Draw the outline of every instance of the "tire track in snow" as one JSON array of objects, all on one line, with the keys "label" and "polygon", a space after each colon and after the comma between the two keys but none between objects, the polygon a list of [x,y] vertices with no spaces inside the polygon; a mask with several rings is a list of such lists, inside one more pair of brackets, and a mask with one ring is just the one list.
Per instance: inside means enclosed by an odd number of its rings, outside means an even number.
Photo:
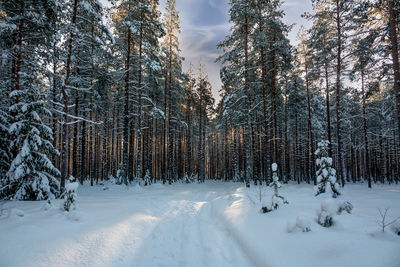
[{"label": "tire track in snow", "polygon": [[236,244],[242,253],[251,264],[252,266],[259,267],[268,267],[269,265],[263,261],[265,260],[257,254],[254,249],[251,248],[251,244],[247,244],[241,236],[239,232],[234,229],[222,214],[217,212],[214,205],[216,201],[220,201],[224,199],[228,196],[228,199],[232,199],[231,193],[226,196],[221,196],[216,198],[210,203],[211,207],[211,218],[213,218],[216,227],[222,232],[230,239],[232,243]]},{"label": "tire track in snow", "polygon": [[211,204],[216,198],[211,194],[207,192],[203,192],[195,195],[191,195],[190,200],[173,200],[168,203],[174,207],[170,211],[164,214],[149,236],[143,241],[141,249],[136,254],[134,262],[135,266],[157,267],[170,266],[190,266],[194,267],[209,266],[236,266],[240,267],[251,266],[262,266],[251,261],[248,254],[230,235],[226,230],[218,226],[218,222],[212,218],[214,216]]}]

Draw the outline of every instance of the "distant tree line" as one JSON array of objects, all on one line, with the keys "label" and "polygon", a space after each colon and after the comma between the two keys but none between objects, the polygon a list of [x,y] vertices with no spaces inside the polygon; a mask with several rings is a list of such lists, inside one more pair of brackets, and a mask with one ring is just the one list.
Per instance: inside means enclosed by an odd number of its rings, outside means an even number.
[{"label": "distant tree line", "polygon": [[[218,173],[212,172],[211,177],[243,179],[247,182],[270,180],[270,167],[272,162],[278,163],[280,172],[286,181],[293,180],[300,182],[316,183],[314,152],[319,141],[326,140],[330,141],[329,156],[333,157],[341,185],[346,182],[367,181],[370,188],[372,182],[399,182],[400,99],[398,47],[400,6],[398,1],[334,0],[312,0],[313,12],[302,15],[313,24],[309,30],[301,29],[298,35],[298,44],[294,48],[286,37],[291,27],[282,23],[283,13],[280,0],[261,1],[232,0],[229,15],[233,26],[230,33],[219,45],[223,52],[219,60],[224,63],[221,73],[223,82],[222,99],[218,106],[215,135],[224,143],[218,150],[223,152],[217,164],[223,163]],[[216,142],[210,137],[210,148]]]},{"label": "distant tree line", "polygon": [[64,189],[70,175],[82,182],[89,181],[91,185],[114,176],[121,185],[137,181],[172,183],[178,180],[203,182],[207,179],[243,181],[247,184],[271,181],[271,163],[277,163],[281,177],[288,181],[316,183],[315,151],[317,142],[325,139],[330,142],[329,155],[333,157],[342,185],[347,181],[390,182],[398,182],[400,170],[400,86],[398,49],[400,4],[396,1],[327,0],[313,1],[313,13],[303,15],[312,22],[312,28],[299,32],[298,45],[293,48],[287,37],[291,27],[282,22],[283,14],[280,0],[231,0],[229,14],[232,30],[218,46],[221,50],[222,99],[215,107],[210,84],[202,62],[195,71],[192,65],[187,72],[183,72],[179,41],[180,21],[175,0],[167,0],[164,16],[159,10],[159,0],[114,0],[110,8],[104,8],[98,0],[16,0],[0,2],[0,198],[28,200],[57,197]]}]

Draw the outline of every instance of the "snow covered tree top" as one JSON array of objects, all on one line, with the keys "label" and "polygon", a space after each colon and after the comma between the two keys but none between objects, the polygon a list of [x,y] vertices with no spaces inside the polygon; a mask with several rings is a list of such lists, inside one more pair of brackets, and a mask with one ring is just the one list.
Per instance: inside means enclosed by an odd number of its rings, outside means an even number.
[{"label": "snow covered tree top", "polygon": [[275,171],[273,172],[277,171],[278,166],[276,165],[278,164],[274,163],[272,165],[272,171]]}]

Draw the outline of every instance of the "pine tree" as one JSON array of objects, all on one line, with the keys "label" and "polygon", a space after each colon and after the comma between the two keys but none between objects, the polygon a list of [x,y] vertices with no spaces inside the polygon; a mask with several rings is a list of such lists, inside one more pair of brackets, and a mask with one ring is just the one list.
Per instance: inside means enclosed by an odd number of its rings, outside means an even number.
[{"label": "pine tree", "polygon": [[208,79],[208,77],[204,72],[204,65],[200,59],[198,73],[197,95],[198,107],[197,106],[198,113],[199,127],[198,160],[198,181],[204,183],[206,175],[206,155],[206,135],[208,120],[208,115],[214,103],[214,100],[211,91],[211,85]]},{"label": "pine tree", "polygon": [[[138,3],[137,10],[134,10],[135,16],[131,22],[131,26],[137,28],[138,52],[137,58],[138,62],[138,76],[136,86],[138,105],[137,140],[137,158],[136,179],[140,179],[142,176],[142,138],[146,138],[145,145],[147,141],[148,135],[143,136],[142,132],[150,114],[151,109],[147,111],[147,117],[145,114],[144,106],[155,106],[150,97],[152,88],[158,81],[158,76],[161,70],[161,63],[159,57],[159,45],[158,41],[164,34],[159,17],[160,15],[157,9],[158,5],[158,1],[151,0],[153,1],[141,1]],[[150,169],[146,169],[145,172],[150,175]]]},{"label": "pine tree", "polygon": [[307,41],[307,37],[304,28],[301,28],[297,38],[300,42],[298,46],[298,56],[299,64],[301,69],[304,74],[306,90],[307,97],[308,129],[308,137],[309,141],[307,146],[308,154],[307,166],[311,163],[311,168],[307,167],[311,177],[313,177],[314,185],[316,185],[316,178],[313,174],[314,170],[313,166],[314,158],[314,138],[312,122],[311,103],[311,99],[312,91],[311,93],[310,74],[310,50],[309,45]]},{"label": "pine tree", "polygon": [[[394,86],[394,92],[396,96],[397,108],[397,114],[398,134],[400,139],[400,65],[399,60],[398,33],[399,17],[396,13],[395,7],[399,8],[399,5],[396,6],[394,0],[388,0],[388,7],[389,19],[390,29],[389,33],[391,45],[392,65],[393,70]],[[398,9],[397,12],[398,14]]]},{"label": "pine tree", "polygon": [[179,54],[180,53],[178,35],[180,32],[180,22],[179,13],[176,9],[176,0],[167,0],[166,7],[166,12],[164,20],[165,34],[166,32],[162,45],[162,49],[163,55],[162,55],[165,86],[164,91],[165,89],[164,110],[166,115],[165,130],[165,137],[167,150],[165,154],[166,176],[170,185],[174,178],[177,161],[174,158],[174,144],[175,140],[174,130],[177,126],[175,122],[177,122],[179,116],[177,107],[179,106],[173,103],[178,99],[182,88],[179,80],[182,74],[182,59]]},{"label": "pine tree", "polygon": [[[234,25],[230,34],[226,37],[224,41],[219,44],[219,48],[224,49],[224,55],[218,59],[224,63],[228,62],[232,65],[223,68],[222,75],[230,75],[228,76],[222,77],[223,82],[227,82],[228,80],[238,82],[236,85],[239,89],[235,94],[230,94],[236,98],[242,97],[240,112],[243,120],[245,164],[245,170],[244,175],[246,186],[249,187],[252,179],[252,163],[250,147],[251,139],[250,133],[251,127],[251,116],[250,112],[251,106],[250,83],[251,82],[249,77],[250,67],[249,55],[250,51],[250,35],[254,22],[251,20],[253,12],[247,1],[237,0],[231,2],[231,7],[229,11],[230,19]],[[231,77],[231,75],[235,75],[237,77]]]}]

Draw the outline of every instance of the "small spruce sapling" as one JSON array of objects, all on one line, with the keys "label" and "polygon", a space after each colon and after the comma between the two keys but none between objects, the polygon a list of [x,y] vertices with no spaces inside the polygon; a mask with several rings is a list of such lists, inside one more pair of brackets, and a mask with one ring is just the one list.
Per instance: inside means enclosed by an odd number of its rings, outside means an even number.
[{"label": "small spruce sapling", "polygon": [[318,148],[315,152],[315,154],[318,158],[317,157],[316,164],[318,169],[316,173],[317,179],[317,184],[314,188],[315,192],[315,196],[316,196],[322,193],[327,193],[331,191],[333,199],[340,195],[340,194],[336,176],[336,170],[332,166],[332,158],[329,157],[328,154],[329,141],[325,140],[318,143]]},{"label": "small spruce sapling", "polygon": [[339,215],[344,211],[345,211],[349,214],[351,214],[354,207],[350,202],[346,201],[341,204],[340,204],[338,208],[337,213]]},{"label": "small spruce sapling", "polygon": [[65,187],[65,191],[62,196],[64,201],[63,204],[63,209],[68,212],[72,210],[72,209],[76,209],[77,195],[77,193],[76,192],[79,185],[79,184],[75,179],[74,177],[70,176],[69,180]]},{"label": "small spruce sapling", "polygon": [[144,179],[145,183],[144,185],[146,186],[151,185],[151,177],[149,169],[148,171],[147,169],[145,175]]},{"label": "small spruce sapling", "polygon": [[272,209],[276,209],[279,207],[279,203],[282,201],[284,204],[288,204],[288,202],[283,196],[279,195],[278,190],[281,186],[278,175],[278,167],[276,163],[273,163],[272,166],[272,175],[273,181],[269,186],[274,188],[274,194],[272,198]]},{"label": "small spruce sapling", "polygon": [[334,207],[335,205],[332,199],[326,199],[321,202],[321,205],[319,210],[317,210],[317,223],[324,227],[331,227],[334,223],[333,217],[334,211]]},{"label": "small spruce sapling", "polygon": [[184,179],[185,183],[190,184],[188,183],[193,183],[195,180],[195,178],[193,173],[190,175],[186,173]]}]

